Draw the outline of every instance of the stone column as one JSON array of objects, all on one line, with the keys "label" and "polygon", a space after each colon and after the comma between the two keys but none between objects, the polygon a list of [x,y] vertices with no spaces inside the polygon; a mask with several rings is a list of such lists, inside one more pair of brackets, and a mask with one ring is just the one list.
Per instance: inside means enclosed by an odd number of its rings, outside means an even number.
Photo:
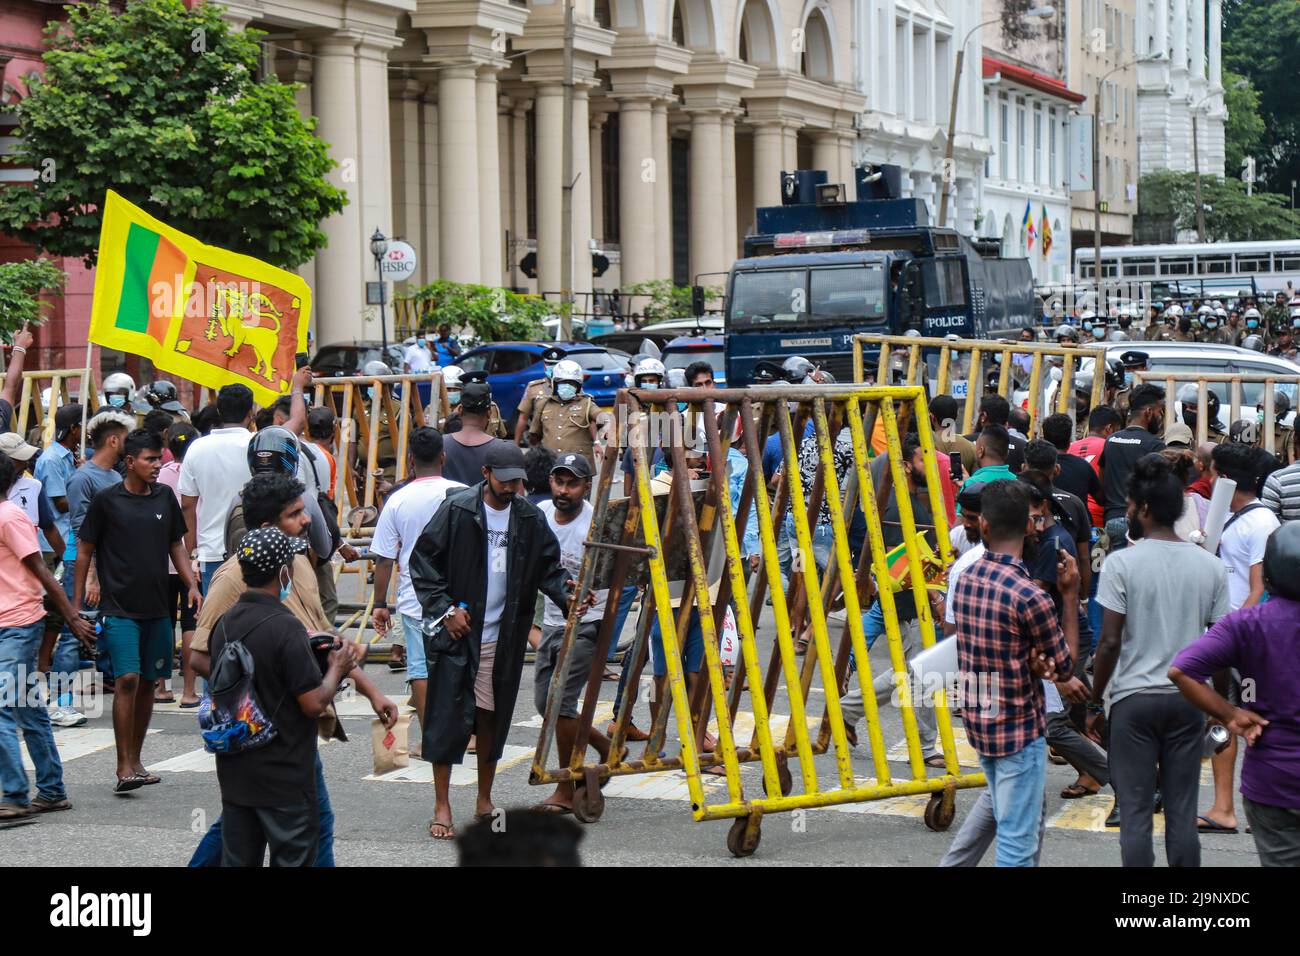
[{"label": "stone column", "polygon": [[426,283],[441,277],[440,250],[439,179],[438,108],[435,102],[425,100],[421,105],[421,121],[423,128],[421,156],[424,243],[420,253],[419,274]]},{"label": "stone column", "polygon": [[[729,268],[731,261],[739,256],[738,239],[736,158],[735,153],[735,114],[728,112],[721,117],[721,195],[723,210],[723,256],[725,260],[724,268]],[[706,284],[721,284],[720,277],[712,277]]]},{"label": "stone column", "polygon": [[363,323],[365,269],[370,266],[369,252],[362,240],[358,145],[357,109],[356,38],[338,34],[315,43],[314,100],[318,107],[317,135],[329,146],[329,154],[339,165],[327,174],[331,183],[348,194],[348,205],[321,225],[329,242],[317,253],[316,340],[319,344],[367,336]]},{"label": "stone column", "polygon": [[1172,69],[1176,71],[1188,69],[1187,29],[1188,17],[1187,0],[1172,0],[1173,47],[1172,62]]},{"label": "stone column", "polygon": [[514,153],[512,144],[511,111],[512,105],[508,97],[499,97],[496,117],[499,157],[498,195],[502,236],[502,283],[506,286],[513,285],[511,250],[505,241],[507,232],[511,241],[517,238],[513,228],[513,201],[512,196],[514,179],[512,167]]},{"label": "stone column", "polygon": [[1206,39],[1205,0],[1191,0],[1191,23],[1192,33],[1190,46],[1189,69],[1194,77],[1204,78],[1206,74]]},{"label": "stone column", "polygon": [[777,205],[781,203],[780,176],[784,164],[783,149],[784,132],[779,123],[762,123],[754,126],[754,183],[755,205],[759,207]]},{"label": "stone column", "polygon": [[573,92],[572,136],[573,140],[573,174],[572,219],[573,271],[572,288],[575,299],[575,308],[579,311],[590,311],[590,294],[592,287],[590,240],[592,236],[589,119],[589,99],[587,86],[576,86]]},{"label": "stone column", "polygon": [[672,179],[671,156],[671,144],[668,122],[668,101],[657,100],[652,103],[652,145],[655,173],[653,184],[655,225],[655,250],[653,278],[671,280],[673,275],[673,232],[671,186]]},{"label": "stone column", "polygon": [[590,157],[589,161],[590,177],[589,185],[591,208],[592,236],[601,245],[604,241],[603,129],[608,114],[604,112],[593,112],[591,116],[589,140],[590,144]]},{"label": "stone column", "polygon": [[1222,88],[1222,4],[1221,0],[1210,0],[1209,43],[1209,73],[1208,77],[1211,90]]},{"label": "stone column", "polygon": [[479,163],[477,109],[477,71],[474,65],[448,66],[439,72],[438,116],[440,232],[444,239],[440,248],[441,276],[457,282],[476,283],[482,281],[479,182]]},{"label": "stone column", "polygon": [[[513,190],[513,233],[521,242],[511,253],[510,271],[513,276],[527,250],[522,243],[529,238],[527,164],[527,112],[532,102],[516,100],[512,112],[512,145],[513,156],[512,171],[514,179]],[[521,284],[531,280],[517,272],[517,279]]]},{"label": "stone column", "polygon": [[1153,26],[1154,48],[1152,52],[1169,54],[1169,38],[1170,0],[1154,0],[1154,22]]},{"label": "stone column", "polygon": [[782,168],[787,171],[798,170],[798,136],[799,128],[794,126],[782,126]]},{"label": "stone column", "polygon": [[479,68],[476,79],[476,102],[478,173],[478,198],[480,225],[480,281],[491,286],[502,285],[503,237],[501,213],[498,126],[497,119],[498,103],[497,65],[485,65]]},{"label": "stone column", "polygon": [[[422,130],[420,97],[423,85],[413,79],[399,80],[393,86],[394,97],[391,104],[393,165],[393,234],[404,238],[417,248],[418,263],[422,269],[428,252],[423,248],[424,231],[423,218],[424,209],[421,182],[421,138]],[[417,285],[422,271],[418,270],[410,282]]]},{"label": "stone column", "polygon": [[724,262],[724,234],[723,225],[724,207],[721,195],[722,164],[721,115],[717,110],[691,110],[690,179],[690,266],[692,283],[697,275],[722,271],[729,267],[730,261]]},{"label": "stone column", "polygon": [[535,112],[536,144],[535,161],[538,292],[559,294],[562,290],[560,267],[563,150],[562,145],[563,90],[559,83],[547,83],[537,86]]},{"label": "stone column", "polygon": [[391,175],[388,61],[388,45],[363,39],[359,45],[357,58],[358,102],[357,121],[359,138],[362,227],[368,248],[368,238],[377,227],[390,237],[396,235],[393,220]]},{"label": "stone column", "polygon": [[657,245],[657,180],[663,172],[656,161],[653,136],[652,102],[645,98],[629,97],[620,100],[619,129],[619,212],[621,262],[621,287],[658,278]]},{"label": "stone column", "polygon": [[813,142],[813,169],[826,170],[829,183],[839,182],[839,152],[837,135],[830,131],[814,133]]},{"label": "stone column", "polygon": [[838,140],[840,159],[841,180],[845,184],[848,200],[853,202],[856,198],[854,162],[855,162],[856,133],[849,131],[841,131]]}]

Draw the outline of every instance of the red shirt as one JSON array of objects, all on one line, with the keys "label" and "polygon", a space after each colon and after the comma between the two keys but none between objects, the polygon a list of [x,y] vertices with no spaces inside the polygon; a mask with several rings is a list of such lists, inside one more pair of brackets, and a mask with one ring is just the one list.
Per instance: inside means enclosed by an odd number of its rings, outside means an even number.
[{"label": "red shirt", "polygon": [[[1078,456],[1088,462],[1100,478],[1101,477],[1100,458],[1107,439],[1098,436],[1089,435],[1074,442],[1069,449],[1069,453]],[[1104,527],[1104,511],[1102,503],[1089,496],[1087,504],[1094,527]]]}]

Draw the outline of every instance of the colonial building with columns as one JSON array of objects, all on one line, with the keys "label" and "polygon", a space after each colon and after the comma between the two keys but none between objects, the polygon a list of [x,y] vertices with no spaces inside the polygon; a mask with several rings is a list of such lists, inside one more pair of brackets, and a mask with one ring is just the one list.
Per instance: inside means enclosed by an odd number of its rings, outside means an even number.
[{"label": "colonial building with columns", "polygon": [[[343,213],[323,224],[330,242],[303,271],[317,291],[317,342],[373,336],[364,322],[364,282],[374,278],[367,240],[375,228],[415,244],[421,262],[411,284],[440,277],[558,295],[562,287],[560,246],[563,193],[564,5],[556,0],[230,0],[222,4],[231,22],[267,31],[267,64],[281,79],[301,82],[301,110],[318,118],[318,131],[340,165],[330,176],[352,200]],[[851,0],[577,0],[575,11],[572,179],[574,289],[581,307],[593,287],[591,251],[603,251],[612,266],[595,284],[606,291],[653,279],[719,284],[754,222],[754,206],[779,203],[779,172],[794,167],[824,167],[834,181],[851,183],[864,96],[856,89]],[[536,278],[527,277],[521,264],[531,252]]]},{"label": "colonial building with columns", "polygon": [[1147,55],[1165,52],[1163,60],[1138,64],[1138,111],[1141,127],[1139,158],[1141,174],[1163,170],[1192,171],[1196,165],[1191,117],[1196,113],[1200,170],[1215,175],[1240,176],[1240,170],[1224,170],[1225,156],[1224,126],[1227,114],[1224,103],[1222,79],[1222,0],[1137,0],[1137,54]]}]

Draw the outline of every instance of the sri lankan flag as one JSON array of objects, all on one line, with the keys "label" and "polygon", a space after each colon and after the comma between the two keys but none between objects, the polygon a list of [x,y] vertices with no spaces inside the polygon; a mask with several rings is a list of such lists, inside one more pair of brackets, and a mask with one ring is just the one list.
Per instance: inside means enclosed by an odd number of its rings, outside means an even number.
[{"label": "sri lankan flag", "polygon": [[236,382],[250,386],[258,402],[266,406],[288,392],[295,365],[295,353],[306,350],[311,301],[310,289],[301,277],[256,259],[205,244],[164,224],[110,190],[105,201],[91,318],[90,342],[150,359],[156,367],[213,389]]},{"label": "sri lankan flag", "polygon": [[1042,214],[1040,236],[1041,234],[1041,251],[1044,258],[1048,256],[1053,243],[1052,234],[1047,210],[1045,204],[1042,207]]}]

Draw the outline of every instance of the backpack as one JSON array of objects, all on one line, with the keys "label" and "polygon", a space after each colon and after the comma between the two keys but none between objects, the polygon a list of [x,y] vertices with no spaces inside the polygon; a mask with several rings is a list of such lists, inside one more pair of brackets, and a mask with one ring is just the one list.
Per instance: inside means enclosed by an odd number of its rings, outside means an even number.
[{"label": "backpack", "polygon": [[328,495],[320,478],[314,454],[308,450],[303,452],[309,463],[317,484],[317,503],[324,519],[325,525],[330,537],[330,554],[318,556],[321,561],[327,561],[338,549],[343,541],[338,522],[339,510],[336,504]]},{"label": "backpack", "polygon": [[[220,653],[212,662],[209,680],[209,692],[200,706],[198,717],[205,750],[212,754],[235,755],[264,747],[279,736],[277,729],[257,696],[254,684],[254,663],[252,655],[241,638],[227,639]],[[219,626],[224,628],[226,624],[224,616]],[[270,713],[279,708],[282,699]],[[252,625],[264,623],[267,618]]]}]

